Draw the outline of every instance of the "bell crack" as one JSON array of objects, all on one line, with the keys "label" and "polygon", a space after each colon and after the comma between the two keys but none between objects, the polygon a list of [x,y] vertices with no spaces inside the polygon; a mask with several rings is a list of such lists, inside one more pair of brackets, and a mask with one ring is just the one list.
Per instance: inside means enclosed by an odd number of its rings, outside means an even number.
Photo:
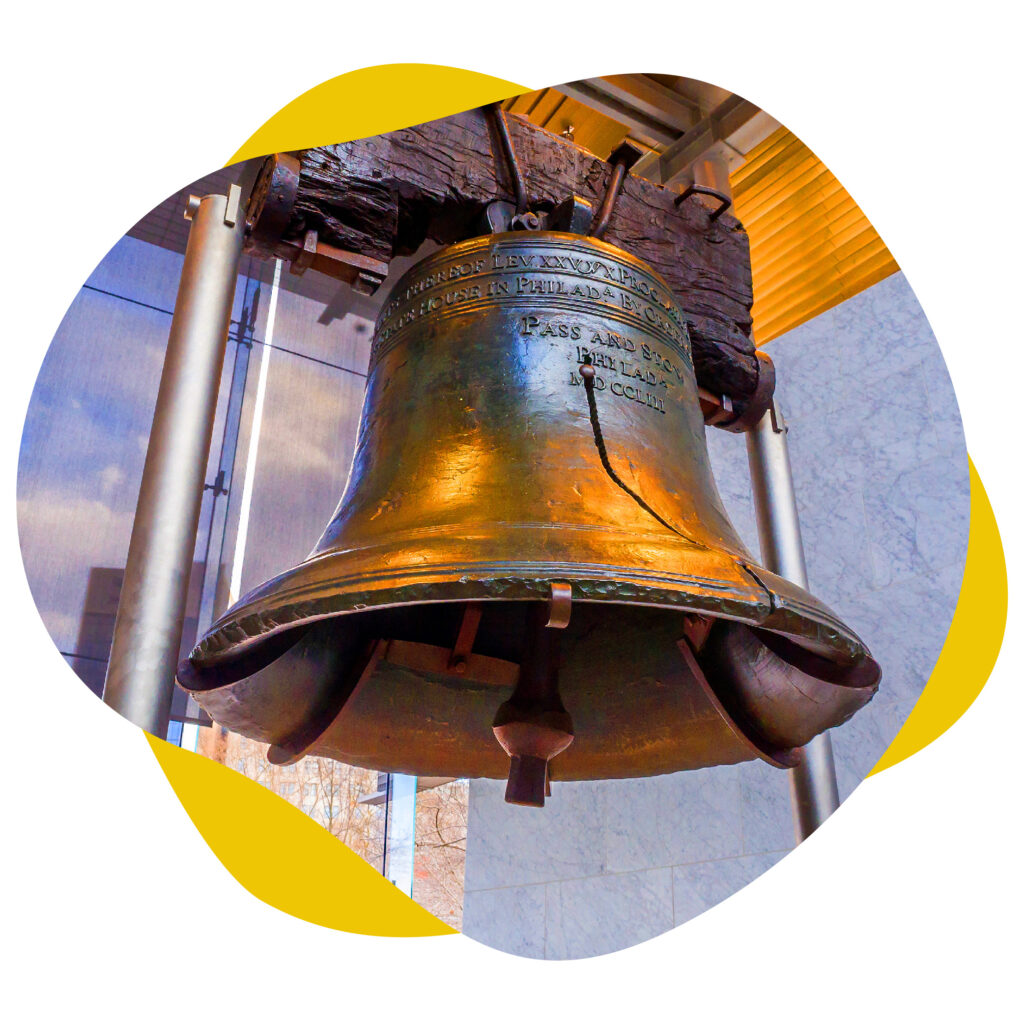
[{"label": "bell crack", "polygon": [[757,575],[747,564],[738,561],[739,568],[751,578],[754,582],[764,593],[767,596],[769,605],[769,612],[767,617],[771,617],[775,612],[782,609],[778,602],[774,593]]},{"label": "bell crack", "polygon": [[777,612],[784,611],[783,607],[779,602],[777,596],[770,587],[765,584],[751,567],[744,563],[738,563],[741,570],[751,578],[763,592],[767,596],[769,607],[768,613],[762,622],[772,618]]},{"label": "bell crack", "polygon": [[596,373],[588,355],[587,360],[580,368],[580,374],[583,379],[589,410],[589,416],[596,447],[603,467],[611,480],[622,490],[633,499],[636,504],[664,527],[695,546],[707,550],[707,546],[694,539],[665,519],[619,477],[611,465],[599,420],[594,387]]}]

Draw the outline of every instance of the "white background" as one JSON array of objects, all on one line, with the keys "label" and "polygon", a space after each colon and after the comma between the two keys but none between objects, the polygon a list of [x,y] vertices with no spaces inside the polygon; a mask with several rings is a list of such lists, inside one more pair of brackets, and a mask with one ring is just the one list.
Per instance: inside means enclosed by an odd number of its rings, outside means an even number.
[{"label": "white background", "polygon": [[[692,1020],[1018,1019],[1020,966],[1020,616],[1012,585],[1021,571],[1021,368],[1020,30],[1010,3],[958,5],[735,3],[350,5],[307,1],[301,4],[205,4],[198,8],[86,3],[64,9],[22,3],[7,20],[4,68],[2,453],[3,646],[5,667],[3,898],[3,1000],[9,1020],[306,1019],[311,1016],[363,1020],[634,1020],[661,1012]],[[39,361],[79,286],[124,231],[164,196],[221,164],[269,115],[307,88],[348,69],[402,61],[456,64],[536,87],[598,75],[639,71],[676,73],[712,82],[751,98],[798,134],[840,178],[885,239],[931,320],[959,395],[968,444],[999,518],[1011,579],[1011,615],[1004,652],[985,691],[961,721],[926,751],[862,785],[827,827],[742,893],[684,927],[630,950],[589,961],[546,963],[515,959],[458,936],[409,940],[367,939],[307,925],[256,901],[224,871],[190,823],[138,731],[96,702],[60,659],[32,606],[16,544],[15,473],[21,428]]]}]

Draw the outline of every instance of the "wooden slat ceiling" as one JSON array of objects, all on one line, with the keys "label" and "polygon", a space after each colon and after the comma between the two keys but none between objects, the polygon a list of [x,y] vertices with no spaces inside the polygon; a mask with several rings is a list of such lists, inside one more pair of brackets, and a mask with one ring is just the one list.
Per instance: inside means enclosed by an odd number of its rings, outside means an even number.
[{"label": "wooden slat ceiling", "polygon": [[[782,127],[748,153],[744,162],[730,173],[735,211],[749,234],[755,300],[753,311],[755,341],[761,346],[896,272],[899,267],[857,204],[816,156],[790,132]],[[630,134],[626,126],[555,89],[547,88],[509,99],[503,105],[506,110],[521,115],[556,134],[571,133],[574,141],[603,159]],[[634,142],[646,151],[650,148],[633,138]]]},{"label": "wooden slat ceiling", "polygon": [[730,174],[735,211],[746,229],[750,240],[754,297],[753,316],[755,341],[760,346],[848,299],[900,269],[894,259],[857,204],[816,156],[788,130],[781,128],[752,150],[744,163]]},{"label": "wooden slat ceiling", "polygon": [[[615,147],[627,137],[628,130],[626,126],[551,87],[506,100],[503,104],[505,110],[528,117],[530,121],[556,134],[571,134],[572,140],[602,159],[606,159]],[[633,140],[645,153],[651,148],[640,142]]]}]

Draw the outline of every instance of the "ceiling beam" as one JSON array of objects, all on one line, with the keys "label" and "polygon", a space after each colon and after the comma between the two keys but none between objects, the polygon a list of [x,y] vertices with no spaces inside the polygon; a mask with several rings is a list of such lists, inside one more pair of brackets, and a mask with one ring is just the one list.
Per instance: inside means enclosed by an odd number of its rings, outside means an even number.
[{"label": "ceiling beam", "polygon": [[633,168],[633,172],[667,186],[675,184],[687,177],[693,164],[718,142],[728,142],[729,138],[761,112],[758,107],[739,96],[732,95],[716,107],[712,112],[670,143],[659,153],[648,154]]},{"label": "ceiling beam", "polygon": [[703,112],[697,103],[677,93],[646,75],[636,74],[632,75],[610,76],[594,80],[590,83],[602,92],[630,107],[647,117],[676,129],[680,133],[685,131],[701,118]]},{"label": "ceiling beam", "polygon": [[631,137],[650,146],[667,146],[678,137],[681,129],[672,123],[672,114],[665,113],[655,116],[646,113],[631,103],[619,98],[604,90],[600,79],[586,81],[569,83],[557,86],[555,90],[583,103],[626,127]]}]

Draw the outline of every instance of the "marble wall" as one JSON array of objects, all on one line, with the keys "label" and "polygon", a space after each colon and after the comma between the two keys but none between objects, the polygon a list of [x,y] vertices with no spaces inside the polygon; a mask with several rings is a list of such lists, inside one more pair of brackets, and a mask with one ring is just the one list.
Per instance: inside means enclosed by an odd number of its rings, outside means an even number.
[{"label": "marble wall", "polygon": [[[955,396],[935,338],[903,274],[897,274],[769,344],[779,375],[778,401],[786,417],[811,590],[840,613],[866,641],[885,671],[881,688],[873,702],[833,735],[840,794],[844,800],[877,761],[914,705],[940,652],[958,596],[966,550],[969,509],[967,457]],[[556,784],[543,812],[504,804],[502,782],[473,780],[470,794],[463,931],[488,945],[520,955],[552,959],[587,957],[624,948],[681,924],[737,891],[784,856],[794,844],[786,775],[759,762],[639,780]],[[734,524],[752,551],[758,550],[743,437],[711,430],[708,441],[719,489]]]}]

